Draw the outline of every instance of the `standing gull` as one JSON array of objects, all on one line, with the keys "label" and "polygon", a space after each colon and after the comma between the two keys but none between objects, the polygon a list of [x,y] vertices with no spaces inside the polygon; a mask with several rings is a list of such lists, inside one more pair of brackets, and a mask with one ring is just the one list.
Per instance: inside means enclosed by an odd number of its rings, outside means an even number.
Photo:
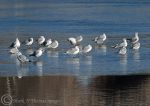
[{"label": "standing gull", "polygon": [[13,41],[13,43],[9,46],[12,48],[19,48],[21,44],[20,43],[19,39],[17,37],[14,43]]},{"label": "standing gull", "polygon": [[138,32],[136,32],[134,37],[131,39],[127,39],[131,41],[131,45],[132,49],[137,50],[140,48],[140,44],[139,39]]},{"label": "standing gull", "polygon": [[40,36],[37,41],[38,41],[38,44],[41,45],[45,42],[45,37],[44,36]]},{"label": "standing gull", "polygon": [[33,43],[33,38],[30,38],[24,41],[24,42],[26,46],[31,46]]},{"label": "standing gull", "polygon": [[84,37],[80,36],[75,37],[77,38],[71,37],[67,39],[72,45],[76,45],[80,43],[83,39],[83,38]]},{"label": "standing gull", "polygon": [[107,38],[106,34],[104,32],[103,34],[97,37],[96,36],[94,40],[95,42],[96,43],[99,45],[102,45]]},{"label": "standing gull", "polygon": [[38,57],[42,56],[42,55],[44,51],[44,49],[43,48],[39,48],[39,49],[33,52],[33,54],[28,55],[31,56]]},{"label": "standing gull", "polygon": [[80,51],[78,46],[74,46],[76,47],[70,49],[66,51],[66,54],[74,55],[74,56],[78,54],[79,52]]},{"label": "standing gull", "polygon": [[47,47],[53,42],[51,41],[53,40],[49,39],[47,40],[42,44]]},{"label": "standing gull", "polygon": [[132,44],[137,43],[139,40],[138,32],[136,32],[134,37],[130,39],[126,39],[129,40],[130,40]]},{"label": "standing gull", "polygon": [[50,48],[54,49],[58,48],[59,44],[60,43],[56,40],[51,41],[53,42],[47,47]]},{"label": "standing gull", "polygon": [[22,63],[31,62],[25,55],[22,55],[22,53],[20,53],[17,55],[17,59]]},{"label": "standing gull", "polygon": [[127,47],[128,44],[126,38],[123,38],[123,42],[119,44],[117,44],[114,46],[111,47],[118,48]]},{"label": "standing gull", "polygon": [[84,38],[80,35],[81,36],[77,36],[76,39],[77,43],[80,43],[83,39]]},{"label": "standing gull", "polygon": [[67,39],[72,45],[76,45],[77,43],[76,39],[72,37],[71,37]]},{"label": "standing gull", "polygon": [[92,46],[90,44],[88,45],[84,47],[83,46],[82,52],[86,54],[87,53],[88,53],[92,50]]}]

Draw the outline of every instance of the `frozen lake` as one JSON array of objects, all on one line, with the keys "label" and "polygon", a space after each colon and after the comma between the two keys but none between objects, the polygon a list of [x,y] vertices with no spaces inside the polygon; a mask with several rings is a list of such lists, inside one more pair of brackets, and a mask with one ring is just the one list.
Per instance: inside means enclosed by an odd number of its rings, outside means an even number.
[{"label": "frozen lake", "polygon": [[[108,0],[108,2],[102,1],[104,0],[89,2],[91,1],[79,1],[79,0],[75,2],[71,1],[52,1],[46,0],[37,2],[33,0],[34,1],[10,1],[0,1],[1,14],[0,15],[0,76],[27,76],[34,75],[38,76],[49,75],[76,75],[78,76],[83,75],[87,76],[96,75],[117,75],[140,74],[150,74],[150,54],[150,35],[149,31],[150,27],[150,3],[148,0],[142,1],[135,0],[131,2],[132,1],[119,1],[115,2],[112,0]],[[52,38],[56,39],[61,43],[59,49],[55,51],[46,51],[42,57],[36,62],[23,65],[21,65],[16,61],[16,57],[8,53],[9,49],[8,48],[12,41],[14,41],[16,37],[16,33],[18,33],[18,36],[21,41],[30,37],[34,37],[36,40],[39,35],[44,35],[48,38]],[[87,56],[80,55],[75,58],[73,58],[64,54],[65,50],[70,47],[68,42],[66,42],[67,37],[72,36],[77,36],[80,35],[84,35],[84,40],[81,44],[83,45],[92,44],[93,48],[92,52]],[[116,50],[110,47],[112,45],[121,41],[123,37],[133,37],[135,32],[139,32],[141,47],[140,51],[134,51],[128,47],[128,52],[126,56],[119,56]],[[96,36],[105,32],[108,38],[104,46],[100,48],[95,45],[91,40]],[[28,49],[23,45],[20,50],[26,55],[28,56],[27,53],[35,49],[35,44],[32,49]]]}]

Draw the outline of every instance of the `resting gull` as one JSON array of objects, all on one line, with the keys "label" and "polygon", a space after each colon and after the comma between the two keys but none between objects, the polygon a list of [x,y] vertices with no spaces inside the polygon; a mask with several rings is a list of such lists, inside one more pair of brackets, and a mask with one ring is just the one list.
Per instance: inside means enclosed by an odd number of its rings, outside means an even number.
[{"label": "resting gull", "polygon": [[139,40],[138,32],[136,32],[134,37],[130,39],[126,39],[129,40],[130,40],[133,45],[135,43],[140,41]]},{"label": "resting gull", "polygon": [[84,47],[83,46],[82,52],[84,53],[88,53],[92,50],[92,46],[90,44],[88,45]]},{"label": "resting gull", "polygon": [[95,42],[96,43],[99,45],[102,45],[107,38],[105,33],[103,33],[103,34],[97,37],[96,36],[94,40]]},{"label": "resting gull", "polygon": [[81,36],[77,36],[76,38],[72,37],[68,38],[68,40],[72,45],[76,45],[82,41],[83,39],[83,37]]},{"label": "resting gull", "polygon": [[22,53],[20,53],[17,55],[17,59],[22,63],[31,62],[25,55],[22,55]]},{"label": "resting gull", "polygon": [[53,42],[47,47],[50,48],[54,49],[58,48],[59,44],[60,43],[56,40],[51,41]]},{"label": "resting gull", "polygon": [[44,52],[44,48],[39,48],[39,49],[33,52],[33,54],[28,55],[30,56],[38,57],[42,56],[43,52]]},{"label": "resting gull", "polygon": [[78,54],[80,50],[79,51],[79,46],[75,46],[75,47],[70,49],[66,51],[66,54],[74,55],[74,56]]},{"label": "resting gull", "polygon": [[25,45],[30,46],[33,44],[33,38],[28,38],[30,39],[25,40],[24,44],[25,42]]},{"label": "resting gull", "polygon": [[16,40],[9,46],[12,48],[19,48],[21,44],[20,43],[19,39],[17,37]]},{"label": "resting gull", "polygon": [[53,40],[49,39],[47,40],[42,44],[47,47],[53,42],[51,41]]},{"label": "resting gull", "polygon": [[127,47],[128,44],[126,38],[123,38],[123,42],[119,44],[117,44],[114,46],[111,47],[118,48]]},{"label": "resting gull", "polygon": [[44,36],[40,36],[37,41],[38,41],[38,44],[42,45],[45,41],[45,37]]}]

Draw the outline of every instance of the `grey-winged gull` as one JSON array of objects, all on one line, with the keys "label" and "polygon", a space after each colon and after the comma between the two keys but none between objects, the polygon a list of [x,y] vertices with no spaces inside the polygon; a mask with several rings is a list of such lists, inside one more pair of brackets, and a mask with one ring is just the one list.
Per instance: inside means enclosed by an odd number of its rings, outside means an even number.
[{"label": "grey-winged gull", "polygon": [[17,48],[15,47],[19,48],[21,44],[20,43],[19,39],[17,37],[16,40],[9,46],[12,48]]},{"label": "grey-winged gull", "polygon": [[73,55],[74,55],[74,56],[78,54],[80,50],[79,51],[79,46],[75,46],[75,47],[70,49],[66,51],[66,54]]},{"label": "grey-winged gull", "polygon": [[107,38],[106,34],[104,32],[103,34],[97,37],[96,36],[94,40],[96,44],[101,45],[102,45]]},{"label": "grey-winged gull", "polygon": [[42,56],[43,52],[44,52],[44,48],[39,48],[39,49],[33,52],[33,54],[28,55],[30,56],[38,57]]},{"label": "grey-winged gull", "polygon": [[38,41],[38,44],[42,45],[45,41],[45,37],[44,36],[40,36],[37,41]]},{"label": "grey-winged gull", "polygon": [[92,46],[90,44],[88,45],[84,47],[83,46],[82,52],[84,53],[88,53],[92,50]]}]

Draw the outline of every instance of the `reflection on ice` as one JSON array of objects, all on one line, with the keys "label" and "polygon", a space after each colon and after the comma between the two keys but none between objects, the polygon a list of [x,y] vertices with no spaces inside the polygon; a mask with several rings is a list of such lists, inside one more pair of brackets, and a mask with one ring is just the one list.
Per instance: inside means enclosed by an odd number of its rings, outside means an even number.
[{"label": "reflection on ice", "polygon": [[127,55],[120,55],[120,61],[121,69],[126,72],[127,70]]},{"label": "reflection on ice", "polygon": [[88,86],[90,82],[91,78],[91,76],[79,76],[81,75],[77,76],[78,81],[83,85],[86,86]]},{"label": "reflection on ice", "polygon": [[36,61],[35,64],[37,67],[38,75],[41,76],[43,75],[43,61]]},{"label": "reflection on ice", "polygon": [[83,58],[83,63],[87,65],[92,65],[92,56],[85,56],[84,60]]},{"label": "reflection on ice", "polygon": [[140,54],[138,50],[134,50],[133,53],[133,58],[136,62],[140,62]]},{"label": "reflection on ice", "polygon": [[78,58],[68,58],[67,60],[67,64],[72,64],[79,65],[80,64],[79,60],[81,59]]},{"label": "reflection on ice", "polygon": [[22,78],[23,76],[27,76],[28,74],[29,68],[28,64],[20,64],[18,70],[17,69],[17,74],[18,78]]},{"label": "reflection on ice", "polygon": [[14,63],[15,61],[16,65],[18,65],[19,67],[20,63],[18,59],[17,60],[17,55],[15,54],[11,54],[10,57],[13,61]]},{"label": "reflection on ice", "polygon": [[80,64],[80,59],[78,58],[68,58],[66,62],[69,68],[72,68],[70,69],[75,71],[75,73],[79,74]]},{"label": "reflection on ice", "polygon": [[97,46],[99,45],[95,46],[95,48],[99,54],[107,55],[106,54],[107,50],[107,46],[105,45]]},{"label": "reflection on ice", "polygon": [[125,65],[127,64],[127,55],[120,55],[120,64]]},{"label": "reflection on ice", "polygon": [[48,57],[59,57],[59,52],[58,51],[54,51],[48,50],[47,53]]}]

